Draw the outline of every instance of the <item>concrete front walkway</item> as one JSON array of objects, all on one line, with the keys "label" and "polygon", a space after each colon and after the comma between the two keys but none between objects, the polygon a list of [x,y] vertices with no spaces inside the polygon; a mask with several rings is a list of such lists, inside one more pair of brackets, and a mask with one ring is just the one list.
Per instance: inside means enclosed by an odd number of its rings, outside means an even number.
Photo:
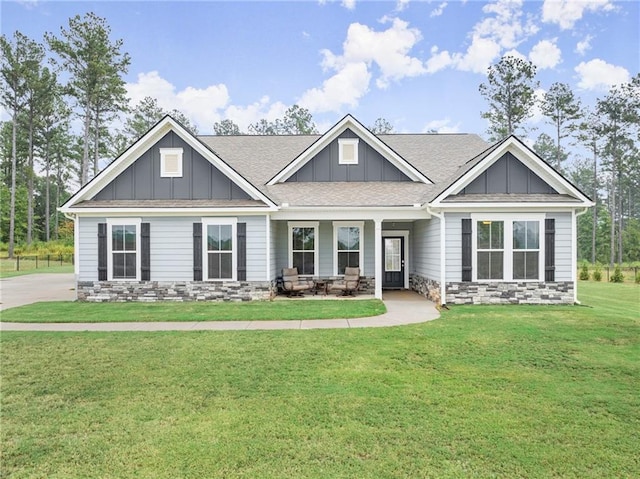
[{"label": "concrete front walkway", "polygon": [[440,316],[434,304],[415,292],[407,291],[391,291],[383,293],[383,300],[388,312],[379,316],[362,318],[346,319],[267,321],[222,321],[172,322],[129,322],[107,323],[10,323],[4,322],[0,323],[0,331],[135,331],[219,330],[265,330],[288,329],[321,329],[344,328],[385,327],[420,323],[436,319]]}]

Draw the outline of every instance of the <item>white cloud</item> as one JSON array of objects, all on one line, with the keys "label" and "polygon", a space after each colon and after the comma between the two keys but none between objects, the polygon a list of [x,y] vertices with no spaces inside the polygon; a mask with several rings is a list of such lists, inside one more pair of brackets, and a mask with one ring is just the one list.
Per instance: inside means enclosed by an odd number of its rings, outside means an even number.
[{"label": "white cloud", "polygon": [[298,102],[299,105],[308,109],[312,112],[317,112],[338,111],[344,106],[353,107],[357,106],[359,100],[368,91],[371,75],[365,62],[347,64],[338,71],[335,75],[324,81],[321,88],[313,88],[303,93]]},{"label": "white cloud", "polygon": [[600,59],[594,59],[587,62],[581,62],[575,69],[579,76],[578,87],[585,90],[607,90],[612,86],[630,81],[630,73],[623,67],[610,64]]},{"label": "white cloud", "polygon": [[410,1],[411,0],[397,0],[396,5],[396,11],[399,12],[403,11],[408,5]]},{"label": "white cloud", "polygon": [[140,102],[144,97],[149,96],[157,99],[159,106],[166,110],[178,109],[200,127],[210,128],[212,124],[220,119],[219,111],[227,105],[229,98],[227,87],[223,84],[211,85],[203,89],[195,88],[190,86],[176,93],[176,87],[168,81],[161,77],[157,71],[152,71],[147,73],[139,73],[135,83],[127,83],[125,87],[132,106]]},{"label": "white cloud", "polygon": [[378,88],[387,88],[392,81],[423,74],[427,71],[420,59],[407,55],[413,47],[422,38],[418,29],[408,27],[408,23],[396,18],[394,18],[390,27],[385,31],[377,31],[359,23],[354,23],[349,26],[342,53],[338,55],[328,50],[321,51],[323,71],[334,72],[333,76],[324,81],[322,87],[308,90],[302,94],[299,103],[312,111],[339,111],[344,106],[356,107],[359,99],[368,91],[370,81],[373,75],[372,69],[375,64],[380,72],[375,82]]},{"label": "white cloud", "polygon": [[424,126],[423,131],[425,133],[435,131],[438,133],[458,133],[460,130],[460,122],[456,123],[455,125],[451,125],[451,120],[448,118],[440,120],[434,120],[429,122]]},{"label": "white cloud", "polygon": [[538,28],[529,17],[523,19],[522,6],[523,0],[499,0],[484,5],[482,9],[487,16],[475,24],[470,34],[471,40],[466,52],[455,52],[441,51],[436,47],[431,49],[432,56],[426,63],[428,72],[432,73],[446,67],[452,67],[464,71],[469,71],[477,73],[485,73],[490,65],[500,56],[500,52],[504,49],[514,49],[524,40],[538,32]]},{"label": "white cloud", "polygon": [[523,61],[527,61],[527,57],[516,49],[512,49],[512,50],[507,51],[502,54],[502,57],[512,57],[523,60]]},{"label": "white cloud", "polygon": [[551,40],[541,40],[533,47],[529,54],[529,59],[539,70],[553,68],[561,62],[561,51],[556,44],[557,39]]},{"label": "white cloud", "polygon": [[355,8],[356,0],[342,0],[342,6],[350,10],[354,10]]},{"label": "white cloud", "polygon": [[591,40],[594,38],[590,35],[587,35],[585,38],[577,43],[576,46],[575,52],[582,56],[584,56],[585,55],[587,51],[591,49]]},{"label": "white cloud", "polygon": [[430,13],[430,17],[434,17],[441,16],[448,4],[445,0],[445,2],[440,3],[437,8],[436,8]]},{"label": "white cloud", "polygon": [[545,0],[542,9],[542,21],[546,23],[556,23],[563,30],[571,29],[577,21],[581,19],[585,11],[590,11],[595,12],[599,10],[605,11],[609,11],[615,8],[610,0]]},{"label": "white cloud", "polygon": [[261,119],[265,119],[269,121],[273,121],[277,118],[282,118],[286,110],[287,106],[281,102],[277,102],[271,103],[269,96],[264,96],[258,101],[246,106],[231,105],[225,109],[223,117],[229,119],[238,125],[241,131],[247,131],[249,125],[255,123]]}]

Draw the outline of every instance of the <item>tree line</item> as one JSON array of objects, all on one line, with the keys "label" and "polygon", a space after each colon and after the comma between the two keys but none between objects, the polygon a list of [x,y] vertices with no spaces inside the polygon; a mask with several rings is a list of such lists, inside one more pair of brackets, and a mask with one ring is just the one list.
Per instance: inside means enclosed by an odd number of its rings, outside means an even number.
[{"label": "tree line", "polygon": [[[195,135],[198,128],[179,110],[163,110],[155,98],[147,97],[130,108],[124,78],[131,62],[122,39],[113,40],[106,20],[92,13],[83,16],[77,15],[56,33],[46,32],[42,44],[18,32],[0,37],[0,103],[11,118],[0,125],[0,241],[7,244],[10,257],[15,245],[68,237],[71,230],[55,209],[70,196],[71,185],[84,185],[104,167],[107,161],[116,157],[168,113]],[[579,258],[603,262],[640,261],[640,223],[638,146],[640,138],[640,74],[627,84],[615,86],[591,108],[585,107],[567,84],[555,83],[549,86],[540,102],[536,97],[536,69],[533,63],[508,55],[488,69],[486,82],[479,85],[479,92],[487,100],[488,110],[480,114],[489,122],[488,139],[496,141],[510,134],[528,135],[532,131],[530,120],[537,106],[549,124],[552,135],[541,133],[532,147],[542,158],[565,175],[597,203],[590,214],[579,217]],[[262,119],[250,125],[245,133],[229,118],[212,124],[214,135],[256,134],[260,135],[317,134],[318,130],[310,111],[294,104],[275,120]],[[379,117],[369,128],[375,134],[393,133],[392,123]],[[577,148],[590,152],[588,156],[570,155]]]}]

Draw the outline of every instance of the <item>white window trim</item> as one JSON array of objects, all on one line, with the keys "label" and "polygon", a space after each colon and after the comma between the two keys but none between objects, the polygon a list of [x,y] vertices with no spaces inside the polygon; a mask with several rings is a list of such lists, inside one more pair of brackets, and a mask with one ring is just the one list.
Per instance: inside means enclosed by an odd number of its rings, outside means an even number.
[{"label": "white window trim", "polygon": [[293,268],[293,249],[292,232],[294,228],[314,228],[314,272],[313,276],[319,276],[319,222],[288,222],[288,267]]},{"label": "white window trim", "polygon": [[[141,275],[141,228],[142,218],[106,218],[107,228],[107,281],[140,281]],[[115,226],[121,226],[136,225],[136,278],[113,278],[113,246],[112,227]]]},{"label": "white window trim", "polygon": [[332,247],[333,255],[333,276],[344,276],[338,273],[338,251],[337,247],[338,237],[338,229],[341,227],[359,227],[359,243],[360,247],[359,252],[359,267],[362,275],[363,274],[364,258],[364,221],[355,222],[349,221],[333,221],[333,243]]},{"label": "white window trim", "polygon": [[[545,214],[507,213],[502,214],[496,213],[471,213],[472,225],[472,281],[495,282],[544,282],[545,272],[545,268],[544,264],[545,258]],[[503,269],[503,279],[478,279],[477,274],[477,222],[482,220],[493,221],[504,221]],[[513,279],[513,221],[539,221],[539,261],[538,269],[539,275],[537,279]]]},{"label": "white window trim", "polygon": [[[358,150],[359,138],[339,138],[338,140],[339,160],[339,164],[344,165],[358,165]],[[354,160],[348,160],[344,159],[343,154],[343,145],[354,145]]]},{"label": "white window trim", "polygon": [[[208,282],[237,281],[237,218],[223,218],[225,217],[215,218],[206,217],[201,219],[203,231],[202,232],[202,263],[203,281]],[[232,229],[232,253],[232,276],[229,278],[209,278],[208,265],[208,225],[231,225]]]},{"label": "white window trim", "polygon": [[[161,177],[169,178],[174,177],[183,177],[183,148],[160,148],[160,165],[161,169],[160,174]],[[178,155],[178,172],[170,172],[166,171],[166,156],[169,155],[174,155],[174,154]]]}]

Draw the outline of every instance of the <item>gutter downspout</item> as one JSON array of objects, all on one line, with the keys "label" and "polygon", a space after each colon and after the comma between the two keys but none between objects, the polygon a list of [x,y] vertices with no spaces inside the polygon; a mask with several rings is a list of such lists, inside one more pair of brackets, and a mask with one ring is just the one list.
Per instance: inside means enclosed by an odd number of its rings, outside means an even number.
[{"label": "gutter downspout", "polygon": [[573,237],[572,246],[572,278],[574,285],[574,304],[580,304],[578,297],[577,263],[577,217],[578,217],[586,213],[589,209],[589,207],[584,207],[581,212],[576,212],[576,208],[572,210],[572,239]]},{"label": "gutter downspout", "polygon": [[432,215],[438,218],[440,222],[440,286],[441,306],[445,306],[446,304],[446,248],[445,212],[436,213],[427,205],[427,212]]},{"label": "gutter downspout", "polygon": [[77,299],[78,289],[79,269],[79,218],[77,214],[75,214],[64,212],[64,216],[68,219],[74,221],[74,274],[76,297],[76,301]]}]

